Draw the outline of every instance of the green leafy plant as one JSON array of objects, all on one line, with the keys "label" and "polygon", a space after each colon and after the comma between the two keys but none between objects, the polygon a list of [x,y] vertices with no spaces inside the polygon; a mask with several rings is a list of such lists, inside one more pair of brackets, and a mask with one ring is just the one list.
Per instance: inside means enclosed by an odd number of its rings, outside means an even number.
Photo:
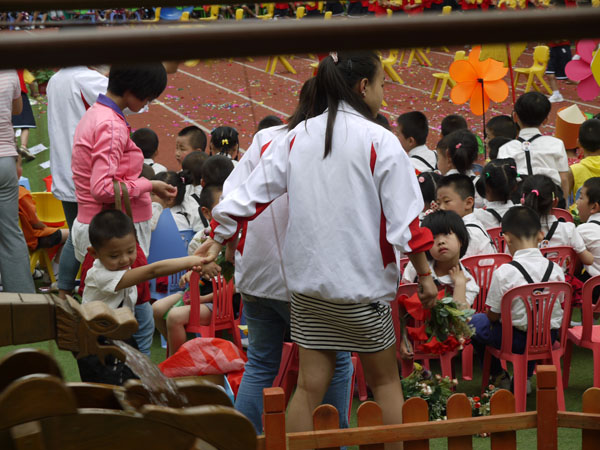
[{"label": "green leafy plant", "polygon": [[47,69],[38,69],[33,72],[33,74],[38,84],[43,84],[48,82],[49,80],[55,73],[53,70]]},{"label": "green leafy plant", "polygon": [[458,380],[447,377],[435,376],[429,371],[425,369],[418,363],[414,363],[414,368],[411,374],[401,380],[403,391],[405,398],[419,397],[424,399],[427,403],[429,408],[429,419],[433,421],[447,419],[446,414],[446,405],[447,401],[452,394],[454,387],[458,385]]}]

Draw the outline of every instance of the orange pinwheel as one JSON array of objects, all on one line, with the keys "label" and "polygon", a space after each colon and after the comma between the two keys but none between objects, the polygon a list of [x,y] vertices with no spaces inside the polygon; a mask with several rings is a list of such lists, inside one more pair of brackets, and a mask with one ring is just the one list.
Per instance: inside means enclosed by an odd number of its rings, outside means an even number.
[{"label": "orange pinwheel", "polygon": [[502,63],[491,59],[480,61],[481,46],[478,46],[473,48],[469,55],[468,60],[461,60],[453,62],[449,69],[450,76],[456,83],[451,92],[451,99],[456,104],[463,104],[470,100],[470,109],[476,115],[483,115],[488,108],[491,100],[495,102],[502,102],[508,97],[508,85],[503,79],[508,70]]}]

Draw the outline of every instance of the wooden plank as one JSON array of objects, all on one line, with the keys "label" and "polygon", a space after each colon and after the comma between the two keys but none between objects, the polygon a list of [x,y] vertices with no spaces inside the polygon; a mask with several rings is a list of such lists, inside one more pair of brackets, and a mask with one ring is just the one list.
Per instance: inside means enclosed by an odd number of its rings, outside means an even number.
[{"label": "wooden plank", "polygon": [[[499,414],[509,414],[515,412],[515,400],[513,394],[506,390],[498,390],[492,397],[490,401],[490,412],[491,416]],[[512,450],[516,449],[516,433],[513,431],[506,431],[499,433],[492,433],[491,438],[491,450]]]},{"label": "wooden plank", "polygon": [[12,326],[12,305],[16,303],[21,303],[21,300],[18,294],[14,293],[0,293],[0,346],[13,345]]},{"label": "wooden plank", "polygon": [[265,450],[283,450],[287,448],[286,442],[285,405],[285,393],[281,387],[272,387],[263,389],[263,425],[265,437]]},{"label": "wooden plank", "polygon": [[[378,404],[369,400],[360,405],[357,411],[357,427],[366,427],[382,425],[383,421],[382,411]],[[379,443],[377,444],[368,444],[359,446],[359,450],[384,450],[384,443]]]},{"label": "wooden plank", "polygon": [[16,450],[45,450],[46,448],[44,442],[41,425],[38,421],[34,421],[14,426],[9,430]]},{"label": "wooden plank", "polygon": [[49,300],[46,296],[38,294],[20,294],[22,304],[18,307],[13,307],[12,312],[13,344],[20,344],[44,341],[56,338],[56,332],[54,310],[54,303]]},{"label": "wooden plank", "polygon": [[[404,424],[419,422],[427,422],[429,419],[428,405],[424,399],[414,397],[409,399],[404,403],[402,411],[402,419]],[[404,442],[404,450],[429,450],[429,439]]]},{"label": "wooden plank", "polygon": [[559,428],[566,428],[583,429],[600,431],[600,414],[584,413],[583,412],[559,411],[558,414],[558,424]]},{"label": "wooden plank", "polygon": [[[339,413],[335,407],[329,404],[325,404],[317,407],[313,413],[313,426],[315,431],[322,430],[339,429]],[[338,450],[341,448],[339,446],[335,446],[326,448],[326,450]]]},{"label": "wooden plank", "polygon": [[336,445],[360,445],[384,442],[391,442],[430,439],[486,433],[494,433],[537,428],[537,413],[532,411],[523,413],[507,414],[432,422],[409,423],[401,425],[386,425],[370,427],[342,429],[344,430],[288,433],[288,449],[294,450],[329,447]]},{"label": "wooden plank", "polygon": [[537,411],[538,415],[537,448],[540,450],[557,450],[558,446],[558,420],[557,416],[558,408],[556,383],[557,385],[557,374],[556,367],[548,365],[538,365],[536,370],[537,376]]},{"label": "wooden plank", "polygon": [[[465,394],[461,393],[452,395],[448,400],[447,405],[447,419],[469,418],[472,417],[472,409],[471,404],[468,398]],[[467,435],[463,436],[448,438],[448,450],[468,450],[473,448],[472,441],[472,435]]]},{"label": "wooden plank", "polygon": [[[600,414],[600,389],[596,388],[590,388],[584,392],[582,400],[582,410],[584,414]],[[582,429],[582,450],[590,450],[597,449],[600,438],[600,431],[596,430]]]}]

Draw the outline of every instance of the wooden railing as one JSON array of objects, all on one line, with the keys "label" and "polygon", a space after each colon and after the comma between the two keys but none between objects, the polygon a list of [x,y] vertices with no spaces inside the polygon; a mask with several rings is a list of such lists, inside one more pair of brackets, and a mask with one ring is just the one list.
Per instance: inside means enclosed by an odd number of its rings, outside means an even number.
[{"label": "wooden railing", "polygon": [[383,450],[383,443],[405,441],[404,450],[429,449],[429,439],[447,438],[448,450],[473,449],[472,436],[485,433],[490,434],[492,450],[507,450],[516,449],[516,431],[537,428],[537,449],[554,450],[558,448],[558,427],[582,429],[582,450],[596,450],[600,441],[600,388],[590,388],[583,394],[583,412],[558,412],[556,389],[556,370],[554,366],[537,366],[537,411],[515,413],[515,397],[509,391],[501,390],[495,393],[490,402],[491,415],[473,418],[471,404],[465,394],[454,394],[447,402],[447,421],[428,422],[428,405],[422,398],[411,398],[403,404],[403,425],[383,425],[381,409],[375,402],[365,402],[357,409],[357,428],[338,429],[338,412],[332,405],[321,405],[313,413],[314,431],[285,433],[285,411],[284,394],[282,388],[269,388],[264,390],[264,434],[258,438],[257,449],[262,450],[337,448],[341,446],[359,445],[361,450]]}]

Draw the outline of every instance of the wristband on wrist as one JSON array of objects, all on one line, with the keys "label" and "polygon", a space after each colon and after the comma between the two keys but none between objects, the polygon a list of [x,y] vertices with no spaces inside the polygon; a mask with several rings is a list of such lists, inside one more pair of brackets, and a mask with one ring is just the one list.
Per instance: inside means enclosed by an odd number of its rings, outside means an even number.
[{"label": "wristband on wrist", "polygon": [[425,273],[417,273],[417,276],[420,278],[425,277],[433,275],[432,274],[431,270],[429,270]]}]

